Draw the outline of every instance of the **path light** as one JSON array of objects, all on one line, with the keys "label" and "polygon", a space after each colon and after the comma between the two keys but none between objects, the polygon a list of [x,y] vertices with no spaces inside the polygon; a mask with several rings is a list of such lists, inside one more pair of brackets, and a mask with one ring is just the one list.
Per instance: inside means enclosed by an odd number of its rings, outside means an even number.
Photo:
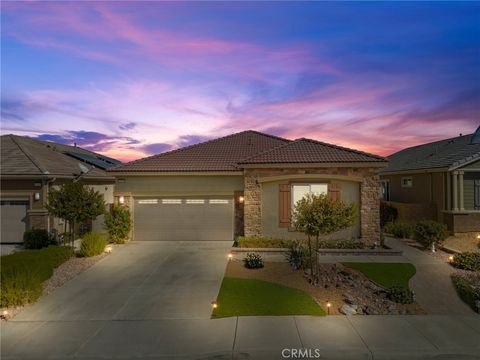
[{"label": "path light", "polygon": [[477,236],[477,240],[478,238],[480,241],[480,234],[478,234]]},{"label": "path light", "polygon": [[233,257],[233,254],[231,253],[229,253],[228,256],[229,261],[232,261]]},{"label": "path light", "polygon": [[332,305],[328,300],[326,304],[327,310],[327,311],[328,316],[330,312],[330,309]]},{"label": "path light", "polygon": [[448,258],[448,260],[450,263],[454,261],[454,256],[452,255],[451,254]]},{"label": "path light", "polygon": [[211,304],[213,309],[219,308],[218,307],[218,305],[216,301],[212,301]]},{"label": "path light", "polygon": [[111,245],[107,245],[105,248],[105,252],[107,253],[111,253],[113,249]]},{"label": "path light", "polygon": [[8,318],[8,314],[9,316],[8,309],[7,311],[6,309],[2,311],[2,313],[1,318],[5,320],[9,319]]},{"label": "path light", "polygon": [[120,204],[124,204],[125,202],[125,198],[123,195],[119,197],[119,202]]}]

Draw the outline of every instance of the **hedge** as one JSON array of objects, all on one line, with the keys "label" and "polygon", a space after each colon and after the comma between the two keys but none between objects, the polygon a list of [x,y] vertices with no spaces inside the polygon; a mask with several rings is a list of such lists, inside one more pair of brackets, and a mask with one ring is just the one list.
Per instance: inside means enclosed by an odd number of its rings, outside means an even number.
[{"label": "hedge", "polygon": [[36,301],[41,295],[43,290],[42,283],[53,275],[53,270],[67,260],[73,255],[73,248],[64,246],[51,246],[38,250],[28,250],[1,257],[0,269],[1,285],[0,307],[15,306],[19,306]]},{"label": "hedge", "polygon": [[96,232],[90,232],[83,235],[80,248],[80,255],[85,257],[89,257],[99,255],[103,253],[107,244],[107,241],[104,235]]},{"label": "hedge", "polygon": [[467,304],[476,312],[480,311],[480,310],[477,306],[477,302],[480,301],[480,273],[455,273],[457,274],[452,274],[451,278],[454,285],[460,298]]}]

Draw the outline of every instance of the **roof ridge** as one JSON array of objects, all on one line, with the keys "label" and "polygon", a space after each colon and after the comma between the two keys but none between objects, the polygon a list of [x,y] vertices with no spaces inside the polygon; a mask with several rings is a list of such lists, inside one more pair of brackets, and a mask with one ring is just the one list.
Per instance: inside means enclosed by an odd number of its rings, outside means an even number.
[{"label": "roof ridge", "polygon": [[22,138],[21,136],[13,135],[14,134],[9,134],[10,138],[33,164],[39,169],[42,174],[48,174],[48,170],[43,168],[39,163],[37,159],[24,148],[20,143],[17,138]]},{"label": "roof ridge", "polygon": [[136,164],[150,159],[162,157],[174,153],[181,152],[185,150],[190,149],[202,145],[226,139],[235,136],[246,133],[255,133],[255,134],[269,137],[285,141],[290,141],[290,140],[263,133],[253,130],[246,130],[231,134],[218,138],[211,139],[209,140],[183,147],[164,152],[159,154],[155,154],[150,156],[135,160],[109,168],[107,171],[114,171],[121,170],[121,167],[127,165]]},{"label": "roof ridge", "polygon": [[346,147],[317,140],[306,138],[301,138],[296,140],[301,140],[320,144],[326,146],[341,150],[355,153],[367,156],[386,161],[387,159],[384,157],[370,153],[363,151]]},{"label": "roof ridge", "polygon": [[286,139],[289,142],[280,145],[263,151],[250,156],[241,160],[237,162],[237,164],[241,164],[249,160],[250,159],[263,155],[270,152],[287,146],[293,144],[299,140],[301,139],[290,140]]},{"label": "roof ridge", "polygon": [[398,151],[387,156],[388,157],[390,157],[396,154],[407,150],[423,147],[428,145],[432,145],[438,143],[443,143],[441,142],[449,143],[449,141],[474,135],[474,133],[470,133],[472,134],[467,134],[465,135],[452,137],[444,139],[442,139],[426,143],[415,145],[408,147],[402,149]]}]

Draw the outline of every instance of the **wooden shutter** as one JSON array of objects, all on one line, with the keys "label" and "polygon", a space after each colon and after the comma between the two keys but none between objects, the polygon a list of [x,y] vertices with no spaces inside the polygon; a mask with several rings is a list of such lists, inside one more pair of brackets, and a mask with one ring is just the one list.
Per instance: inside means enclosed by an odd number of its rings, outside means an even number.
[{"label": "wooden shutter", "polygon": [[328,197],[330,200],[337,201],[341,201],[341,191],[340,184],[336,183],[331,183],[329,184],[328,185]]},{"label": "wooden shutter", "polygon": [[279,227],[290,227],[291,217],[291,184],[280,184],[279,187]]}]

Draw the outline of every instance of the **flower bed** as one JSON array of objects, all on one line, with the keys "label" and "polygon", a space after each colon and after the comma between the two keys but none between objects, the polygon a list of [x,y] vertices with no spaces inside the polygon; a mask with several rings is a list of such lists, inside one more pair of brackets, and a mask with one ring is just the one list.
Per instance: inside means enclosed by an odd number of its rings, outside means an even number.
[{"label": "flower bed", "polygon": [[461,271],[463,272],[458,272],[451,275],[452,281],[455,287],[460,298],[467,304],[475,311],[480,312],[480,272],[473,272]]}]

